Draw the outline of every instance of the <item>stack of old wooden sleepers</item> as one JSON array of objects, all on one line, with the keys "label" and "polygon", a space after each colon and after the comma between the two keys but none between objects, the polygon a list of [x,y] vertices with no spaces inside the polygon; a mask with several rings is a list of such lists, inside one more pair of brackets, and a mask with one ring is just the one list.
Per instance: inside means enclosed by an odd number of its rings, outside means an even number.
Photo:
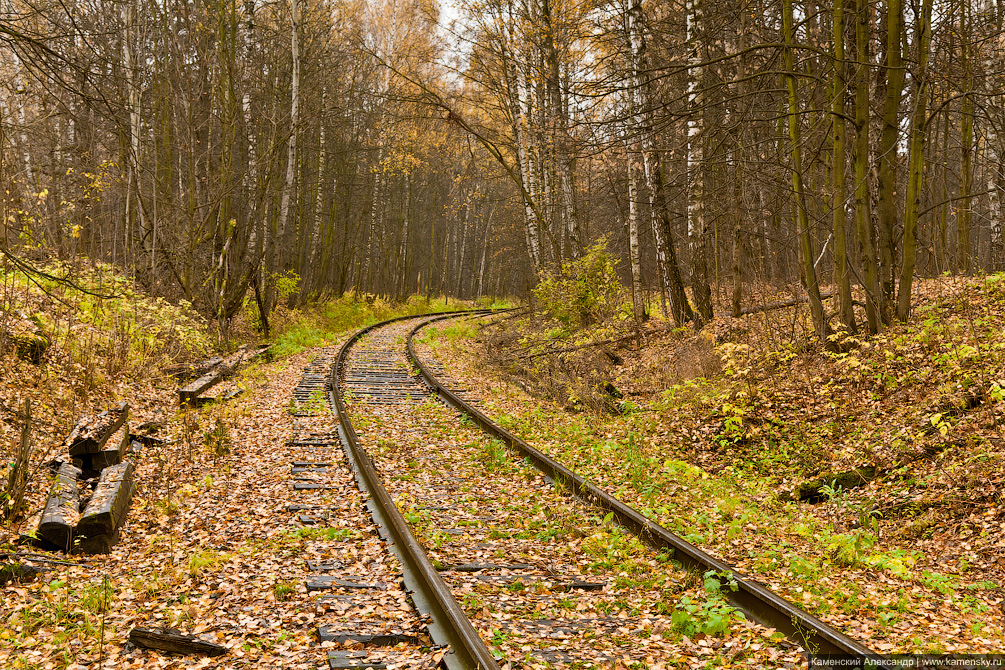
[{"label": "stack of old wooden sleepers", "polygon": [[84,417],[76,425],[65,443],[71,461],[59,463],[54,482],[40,520],[37,535],[43,546],[71,553],[108,553],[117,541],[128,511],[135,488],[134,477],[135,463],[130,454],[142,448],[141,442],[129,433],[127,425],[118,447],[107,448],[108,440],[128,421],[129,403],[123,403],[117,407],[94,416]]},{"label": "stack of old wooden sleepers", "polygon": [[209,389],[232,376],[242,362],[248,362],[267,354],[270,348],[268,345],[257,347],[245,345],[226,358],[215,357],[187,366],[176,366],[167,372],[181,379],[196,378],[178,389],[179,401],[182,406],[197,406],[211,402],[230,399],[239,395],[240,390],[233,390],[219,397],[211,397],[202,395]]}]

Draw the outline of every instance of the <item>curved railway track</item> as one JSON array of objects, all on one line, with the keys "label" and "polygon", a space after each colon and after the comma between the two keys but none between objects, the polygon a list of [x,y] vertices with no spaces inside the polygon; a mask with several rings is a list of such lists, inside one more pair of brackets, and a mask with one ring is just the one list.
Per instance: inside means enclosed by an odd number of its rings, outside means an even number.
[{"label": "curved railway track", "polygon": [[[751,620],[780,631],[806,651],[870,656],[877,654],[653,522],[492,422],[458,389],[445,386],[436,365],[419,359],[412,340],[423,327],[462,313],[393,319],[359,331],[342,346],[331,367],[330,400],[337,413],[339,438],[369,511],[401,565],[403,582],[433,643],[443,650],[442,662],[449,668],[495,668],[502,660],[518,668],[524,661],[565,665],[649,664],[663,652],[661,631],[670,629],[673,610],[660,602],[714,575],[722,585],[718,591]],[[597,559],[596,537],[617,543],[635,562],[611,564]],[[609,529],[612,520],[638,539],[635,547]],[[331,667],[382,667],[379,661],[346,664]],[[625,565],[637,565],[641,574],[625,572]],[[689,577],[671,564],[671,559],[692,573]],[[499,477],[479,477],[486,467]],[[518,455],[514,459],[505,457],[503,447]],[[546,477],[529,475],[531,465]],[[467,449],[454,449],[446,444],[465,444]],[[418,643],[417,635],[399,641]]]}]

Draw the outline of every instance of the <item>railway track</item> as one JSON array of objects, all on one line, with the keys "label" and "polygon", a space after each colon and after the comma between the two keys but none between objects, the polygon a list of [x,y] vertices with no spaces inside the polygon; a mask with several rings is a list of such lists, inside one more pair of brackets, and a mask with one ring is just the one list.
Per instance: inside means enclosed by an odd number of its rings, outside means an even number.
[{"label": "railway track", "polygon": [[[412,340],[422,327],[458,314],[392,320],[364,329],[348,340],[335,357],[326,352],[306,374],[295,398],[307,422],[317,420],[318,392],[327,393],[337,413],[337,435],[307,432],[300,443],[323,442],[328,452],[310,451],[292,467],[302,486],[352,474],[381,535],[394,553],[394,560],[380,560],[378,567],[396,565],[402,573],[384,577],[383,587],[395,582],[418,608],[409,621],[395,623],[397,637],[361,639],[332,636],[332,628],[321,628],[322,638],[359,648],[351,658],[340,648],[330,659],[331,667],[381,667],[397,663],[371,651],[379,643],[401,643],[395,649],[414,657],[430,646],[448,668],[526,667],[535,665],[648,667],[677,655],[681,608],[711,589],[715,612],[700,611],[706,625],[714,612],[730,618],[730,606],[738,608],[747,618],[783,633],[791,640],[766,649],[749,641],[764,631],[740,620],[738,636],[707,637],[699,631],[695,654],[783,666],[785,654],[798,659],[801,650],[875,656],[873,652],[652,522],[490,421],[462,391],[446,386],[435,364],[418,359]],[[373,586],[381,575],[339,576],[334,568],[326,577],[343,603],[368,589],[345,586],[354,580]],[[336,468],[333,448],[344,450],[351,468]],[[342,617],[345,632],[362,623]],[[331,365],[330,389],[319,372]],[[374,630],[390,630],[388,622],[369,623]],[[298,510],[309,524],[312,510]]]},{"label": "railway track", "polygon": [[401,567],[396,557],[389,552],[377,528],[371,524],[366,504],[344,456],[344,441],[340,439],[336,419],[330,407],[330,374],[336,355],[335,349],[323,349],[305,369],[287,408],[294,422],[285,446],[289,459],[292,499],[286,509],[300,538],[305,540],[306,592],[316,597],[319,640],[326,649],[329,668],[434,667],[437,652],[426,631],[426,622],[413,608],[401,579]]}]

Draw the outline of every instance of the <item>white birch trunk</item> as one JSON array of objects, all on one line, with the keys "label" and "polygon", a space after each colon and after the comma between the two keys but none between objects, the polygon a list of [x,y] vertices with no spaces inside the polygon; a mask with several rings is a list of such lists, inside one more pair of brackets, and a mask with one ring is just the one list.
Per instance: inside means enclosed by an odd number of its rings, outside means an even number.
[{"label": "white birch trunk", "polygon": [[[258,201],[253,192],[257,189],[258,174],[256,136],[253,126],[251,108],[251,93],[252,83],[247,72],[252,67],[253,39],[255,8],[255,0],[244,0],[244,16],[242,36],[243,60],[246,71],[243,84],[242,109],[248,156],[248,164],[243,177],[243,186],[244,196],[250,202]],[[255,220],[250,223],[248,235],[248,255],[252,263],[258,263],[259,228],[262,220],[257,208],[250,211]]]},{"label": "white birch trunk", "polygon": [[477,282],[477,288],[475,296],[476,300],[481,298],[483,294],[484,281],[486,268],[487,254],[489,246],[492,221],[495,209],[493,207],[490,211],[486,222],[478,275]]},{"label": "white birch trunk", "polygon": [[474,192],[469,192],[465,199],[464,215],[459,222],[459,233],[454,239],[454,273],[453,271],[455,296],[459,299],[461,298],[461,283],[463,268],[463,262],[466,249],[466,243],[473,198],[477,198],[478,192],[477,186]]},{"label": "white birch trunk", "polygon": [[641,152],[650,208],[650,220],[654,236],[655,248],[663,295],[668,299],[675,324],[681,328],[692,316],[690,305],[684,292],[670,230],[660,160],[656,145],[649,76],[649,62],[642,23],[643,15],[641,0],[632,0],[626,16],[626,28],[631,49],[634,117],[639,138],[637,153]]},{"label": "white birch trunk", "polygon": [[[278,235],[274,243],[274,251],[278,257],[278,248],[286,236],[291,196],[294,184],[295,176],[299,112],[300,57],[299,50],[299,26],[300,20],[298,0],[291,0],[291,43],[292,65],[291,98],[291,106],[286,175],[281,198],[278,226]],[[278,263],[274,262],[273,266],[274,270],[278,269]]]},{"label": "white birch trunk", "polygon": [[412,180],[410,172],[404,174],[406,193],[402,223],[401,237],[398,256],[399,262],[399,280],[395,283],[400,286],[401,297],[403,298],[407,285],[408,256],[407,258],[408,244],[408,239],[412,206]]},{"label": "white birch trunk", "polygon": [[702,177],[703,149],[700,139],[703,129],[703,119],[699,95],[701,54],[698,46],[696,34],[700,11],[697,0],[687,0],[686,9],[686,40],[689,45],[690,53],[688,61],[687,94],[689,113],[687,124],[687,173],[686,177],[687,189],[687,218],[688,234],[692,241],[703,233],[703,181]]},{"label": "white birch trunk", "polygon": [[632,288],[633,304],[636,321],[640,323],[645,317],[645,310],[642,292],[641,267],[638,222],[638,206],[637,202],[638,196],[634,158],[630,154],[627,164],[628,168],[629,206],[628,226],[629,230],[629,246],[632,280]]},{"label": "white birch trunk", "polygon": [[533,195],[534,189],[525,131],[525,121],[522,103],[520,99],[520,79],[515,56],[512,50],[515,19],[511,2],[508,6],[509,17],[504,17],[504,29],[505,41],[503,57],[505,63],[507,98],[516,148],[518,170],[524,193],[522,198],[523,202],[525,225],[525,239],[533,271],[536,275],[542,268],[542,262],[540,246],[540,231],[537,217],[530,199]]},{"label": "white birch trunk", "polygon": [[[666,241],[663,231],[662,223],[659,219],[658,194],[660,186],[655,172],[660,169],[654,144],[647,77],[645,73],[648,66],[645,40],[643,34],[641,0],[632,0],[627,17],[627,28],[631,45],[632,63],[633,105],[636,129],[639,137],[636,153],[642,155],[643,173],[646,184],[651,228],[653,232],[658,272],[660,276],[663,294],[665,298],[670,279],[667,269],[667,260],[665,250]],[[665,318],[665,299],[661,303],[664,307]]]},{"label": "white birch trunk", "polygon": [[[1002,235],[1005,228],[1002,213],[1001,195],[1005,189],[1005,150],[998,132],[998,125],[1005,117],[1001,112],[1002,95],[995,95],[999,104],[990,107],[995,110],[996,118],[985,124],[988,172],[987,189],[989,194],[988,213],[991,241],[990,271],[999,271],[1005,258],[1005,240]],[[984,72],[1000,73],[1005,65],[1005,37],[999,35],[986,53]],[[994,12],[995,8],[988,3],[982,2],[981,12]],[[992,78],[984,83],[992,89],[996,80]]]},{"label": "white birch trunk", "polygon": [[[323,224],[324,185],[327,164],[325,124],[323,120],[320,124],[319,137],[318,173],[315,190],[315,196],[313,226],[310,242],[310,248],[305,256],[311,260],[309,266],[314,269],[321,245],[320,237]],[[321,108],[325,110],[327,99],[327,89],[322,90]]]},{"label": "white birch trunk", "polygon": [[687,0],[687,40],[690,49],[688,73],[688,102],[690,113],[688,117],[687,157],[688,213],[688,232],[692,254],[691,263],[691,286],[698,313],[696,324],[700,328],[703,321],[712,317],[711,295],[708,276],[708,250],[704,207],[705,201],[703,136],[704,132],[704,97],[700,89],[703,84],[703,55],[700,35],[701,9],[701,0]]},{"label": "white birch trunk", "polygon": [[18,122],[20,126],[20,132],[21,146],[27,189],[32,192],[37,191],[37,184],[35,184],[34,174],[32,169],[29,139],[26,130],[26,115],[24,101],[25,96],[18,93],[23,89],[23,82],[21,76],[21,63],[17,56],[13,55],[16,73],[14,82],[15,92],[15,96],[18,101]]}]

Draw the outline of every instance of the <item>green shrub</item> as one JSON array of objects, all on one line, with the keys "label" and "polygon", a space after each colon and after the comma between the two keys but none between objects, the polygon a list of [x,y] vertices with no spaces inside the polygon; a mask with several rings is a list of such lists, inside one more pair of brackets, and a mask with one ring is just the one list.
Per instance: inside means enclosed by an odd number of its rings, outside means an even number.
[{"label": "green shrub", "polygon": [[[33,296],[34,309],[42,309],[30,319],[45,338],[68,353],[73,361],[89,369],[101,363],[108,374],[116,375],[163,365],[164,361],[203,355],[211,349],[212,341],[205,321],[187,301],[170,302],[161,297],[151,297],[136,287],[135,282],[112,266],[101,262],[85,265],[54,261],[41,267],[48,276],[30,278],[18,271],[0,275],[4,281],[11,281]],[[72,283],[56,281],[48,277],[67,277]],[[64,313],[56,305],[67,306],[71,310]]]},{"label": "green shrub", "polygon": [[579,259],[562,263],[559,274],[545,274],[533,292],[540,308],[567,327],[580,327],[588,325],[614,313],[624,292],[624,288],[616,275],[617,260],[608,252],[606,239],[602,239],[587,250],[585,254]]}]

